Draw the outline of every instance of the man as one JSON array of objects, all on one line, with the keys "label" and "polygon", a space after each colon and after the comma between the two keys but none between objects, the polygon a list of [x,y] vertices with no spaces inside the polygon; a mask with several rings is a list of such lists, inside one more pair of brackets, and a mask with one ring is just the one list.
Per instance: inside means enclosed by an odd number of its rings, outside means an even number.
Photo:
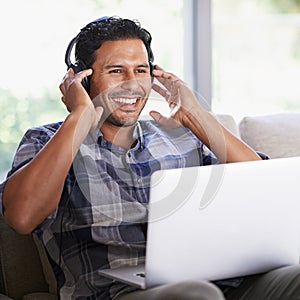
[{"label": "man", "polygon": [[[151,35],[136,22],[119,18],[105,18],[91,23],[84,27],[76,38],[76,64],[69,69],[60,86],[63,101],[69,112],[64,122],[33,128],[26,133],[19,147],[7,180],[1,186],[3,214],[7,223],[20,233],[35,232],[44,243],[57,280],[60,299],[224,299],[224,295],[230,299],[295,299],[300,290],[296,278],[300,273],[300,268],[281,269],[264,275],[222,282],[216,284],[200,281],[191,281],[139,291],[120,283],[113,282],[99,275],[98,270],[102,268],[135,265],[144,261],[146,236],[147,206],[149,195],[149,178],[154,171],[160,169],[184,167],[222,162],[232,162],[262,159],[252,149],[231,134],[200,106],[193,94],[180,79],[157,66],[152,67]],[[156,111],[151,111],[152,121],[137,121],[152,88],[166,98],[172,111],[167,118]],[[275,294],[266,290],[267,286],[278,289]],[[153,84],[153,77],[162,84]],[[80,84],[84,81],[85,88]]]}]

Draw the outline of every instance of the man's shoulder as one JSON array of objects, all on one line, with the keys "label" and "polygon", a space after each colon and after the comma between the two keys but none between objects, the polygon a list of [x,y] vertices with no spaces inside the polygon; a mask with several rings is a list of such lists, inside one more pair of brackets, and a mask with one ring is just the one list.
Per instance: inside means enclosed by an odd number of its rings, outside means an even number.
[{"label": "man's shoulder", "polygon": [[28,129],[25,135],[49,135],[51,136],[59,129],[63,122],[61,121],[57,122],[55,122],[47,124],[36,126],[32,127]]},{"label": "man's shoulder", "polygon": [[60,121],[57,121],[59,122],[55,122],[42,125],[32,127],[28,130],[38,130],[36,131],[41,130],[39,131],[49,130],[55,132],[57,131],[62,124],[64,122]]}]

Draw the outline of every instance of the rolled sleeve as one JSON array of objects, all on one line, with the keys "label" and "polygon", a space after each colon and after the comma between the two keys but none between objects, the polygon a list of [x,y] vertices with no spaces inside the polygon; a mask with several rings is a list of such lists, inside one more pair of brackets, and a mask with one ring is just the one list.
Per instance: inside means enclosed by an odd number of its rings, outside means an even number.
[{"label": "rolled sleeve", "polygon": [[48,125],[37,127],[32,128],[28,130],[23,137],[18,147],[15,155],[13,161],[11,170],[8,172],[7,177],[0,185],[0,212],[3,216],[3,194],[5,186],[11,175],[28,163],[33,159],[52,137],[61,124],[62,123],[54,123]]},{"label": "rolled sleeve", "polygon": [[5,181],[0,184],[0,215],[3,215],[3,211],[2,198],[4,188],[7,181],[6,179]]}]

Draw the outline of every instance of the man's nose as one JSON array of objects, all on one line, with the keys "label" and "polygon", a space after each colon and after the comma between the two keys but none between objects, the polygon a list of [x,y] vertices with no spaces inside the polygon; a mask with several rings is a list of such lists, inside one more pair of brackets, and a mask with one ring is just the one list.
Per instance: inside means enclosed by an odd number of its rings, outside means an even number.
[{"label": "man's nose", "polygon": [[134,72],[129,72],[124,76],[123,80],[122,85],[121,85],[123,89],[131,90],[135,90],[139,88],[140,88],[140,83],[138,79],[136,77]]}]

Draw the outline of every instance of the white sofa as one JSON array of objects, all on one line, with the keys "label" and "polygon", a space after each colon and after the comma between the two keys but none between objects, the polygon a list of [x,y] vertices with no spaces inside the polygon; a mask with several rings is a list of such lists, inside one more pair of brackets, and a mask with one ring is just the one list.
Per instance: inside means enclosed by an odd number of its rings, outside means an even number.
[{"label": "white sofa", "polygon": [[238,124],[231,115],[223,115],[221,114],[216,116],[219,121],[228,129],[233,133],[238,136],[254,149],[254,150],[262,152],[273,158],[300,156],[300,112],[287,112],[285,113],[273,114],[261,116],[250,116],[244,117]]}]

